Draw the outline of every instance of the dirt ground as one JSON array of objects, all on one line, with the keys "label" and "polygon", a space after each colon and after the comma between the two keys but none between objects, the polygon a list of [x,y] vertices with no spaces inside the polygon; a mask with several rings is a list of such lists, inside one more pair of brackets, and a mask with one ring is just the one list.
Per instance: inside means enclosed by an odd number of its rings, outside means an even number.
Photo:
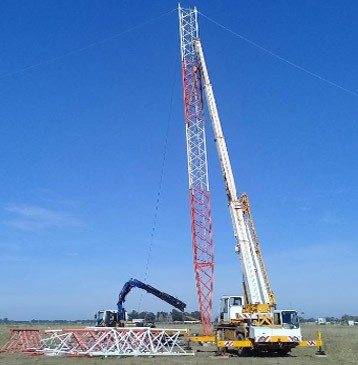
[{"label": "dirt ground", "polygon": [[[315,355],[315,348],[295,348],[288,357],[269,356],[240,358],[233,354],[229,357],[215,356],[215,348],[207,346],[192,346],[195,352],[195,356],[137,357],[113,358],[71,358],[40,356],[33,356],[18,354],[0,354],[0,364],[13,365],[54,365],[58,364],[73,365],[82,365],[86,364],[95,365],[103,364],[110,365],[114,364],[133,365],[141,364],[148,365],[161,364],[166,365],[187,364],[192,365],[197,364],[210,365],[224,362],[226,364],[268,365],[272,364],[277,365],[292,365],[339,364],[349,365],[350,364],[358,364],[358,327],[353,327],[330,325],[323,326],[307,325],[302,328],[304,339],[315,339],[317,330],[321,330],[324,343],[325,356],[319,356]],[[5,344],[9,336],[9,326],[2,325],[0,328],[0,348]],[[33,326],[41,330],[48,329],[50,326]],[[197,328],[193,327],[190,331],[197,331]],[[62,328],[60,327],[52,326],[51,328]]]}]

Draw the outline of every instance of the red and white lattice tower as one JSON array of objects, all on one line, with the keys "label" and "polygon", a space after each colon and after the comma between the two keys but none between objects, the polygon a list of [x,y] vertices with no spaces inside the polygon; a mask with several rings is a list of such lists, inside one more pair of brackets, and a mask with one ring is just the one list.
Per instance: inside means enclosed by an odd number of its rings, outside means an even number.
[{"label": "red and white lattice tower", "polygon": [[192,241],[194,260],[195,276],[204,335],[209,335],[211,331],[212,301],[214,264],[214,257],[212,231],[212,227],[208,173],[205,130],[203,96],[201,73],[194,44],[194,40],[198,38],[197,9],[184,9],[179,6],[180,33],[184,97],[188,165],[192,232]]}]

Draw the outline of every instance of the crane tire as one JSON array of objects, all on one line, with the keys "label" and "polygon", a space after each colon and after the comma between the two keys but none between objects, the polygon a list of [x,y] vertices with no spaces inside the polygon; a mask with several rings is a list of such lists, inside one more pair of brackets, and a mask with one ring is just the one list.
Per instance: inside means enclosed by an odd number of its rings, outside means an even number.
[{"label": "crane tire", "polygon": [[[252,355],[252,352],[250,348],[246,347],[237,347],[237,352],[238,356],[243,357],[247,357]],[[244,333],[240,332],[239,331],[236,335],[236,340],[241,341],[245,340],[245,336]]]}]

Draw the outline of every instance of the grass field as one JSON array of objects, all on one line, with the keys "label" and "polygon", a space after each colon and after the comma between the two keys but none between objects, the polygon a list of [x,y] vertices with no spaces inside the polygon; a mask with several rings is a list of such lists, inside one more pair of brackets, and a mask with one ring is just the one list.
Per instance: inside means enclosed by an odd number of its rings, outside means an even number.
[{"label": "grass field", "polygon": [[[150,357],[103,358],[72,358],[37,356],[33,356],[18,354],[0,354],[0,364],[9,365],[29,365],[33,364],[40,365],[57,364],[76,365],[91,364],[95,365],[102,364],[119,364],[127,365],[146,364],[150,365],[159,364],[187,364],[191,365],[198,364],[208,365],[223,362],[226,364],[247,364],[264,365],[268,364],[281,365],[289,365],[342,364],[346,365],[351,364],[358,364],[358,327],[334,326],[335,325],[319,326],[310,325],[312,326],[303,326],[302,330],[305,339],[316,339],[317,329],[321,330],[323,338],[326,356],[315,356],[315,348],[297,348],[292,351],[290,355],[286,357],[266,356],[261,357],[239,358],[235,355],[228,357],[215,356],[215,348],[203,346],[192,348],[197,351],[194,356]],[[9,326],[2,325],[0,328],[0,347],[4,345],[9,336]],[[48,329],[48,326],[33,326],[41,330]],[[50,328],[62,328],[53,326]],[[194,327],[192,331],[198,330]]]}]

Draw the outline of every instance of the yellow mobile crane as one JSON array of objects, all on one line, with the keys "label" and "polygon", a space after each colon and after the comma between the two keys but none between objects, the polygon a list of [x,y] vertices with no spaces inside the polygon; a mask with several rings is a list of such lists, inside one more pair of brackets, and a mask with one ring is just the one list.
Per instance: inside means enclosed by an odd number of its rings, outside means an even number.
[{"label": "yellow mobile crane", "polygon": [[322,341],[319,333],[317,341],[303,341],[297,310],[287,309],[276,309],[276,300],[272,290],[264,263],[250,210],[249,200],[246,194],[238,195],[231,166],[228,152],[216,104],[215,99],[198,33],[197,9],[184,9],[179,6],[180,32],[181,39],[182,61],[184,66],[190,62],[194,74],[192,81],[195,87],[199,88],[200,94],[204,90],[208,109],[212,123],[216,145],[225,186],[236,241],[235,252],[240,256],[243,274],[243,296],[233,295],[221,297],[219,323],[216,327],[214,336],[204,336],[191,338],[195,341],[215,341],[219,349],[235,348],[240,356],[245,356],[258,352],[275,352],[284,355],[297,346],[316,346],[322,354]]}]

